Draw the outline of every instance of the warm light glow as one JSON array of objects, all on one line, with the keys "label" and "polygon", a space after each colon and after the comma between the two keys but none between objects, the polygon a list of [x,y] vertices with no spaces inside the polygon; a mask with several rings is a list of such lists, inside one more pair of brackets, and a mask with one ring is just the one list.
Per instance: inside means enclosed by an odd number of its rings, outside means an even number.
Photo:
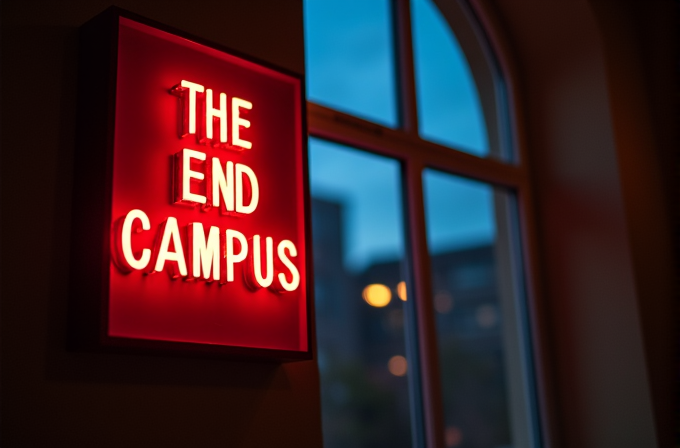
[{"label": "warm light glow", "polygon": [[440,314],[447,314],[452,310],[453,306],[453,300],[450,294],[446,291],[440,291],[435,294],[434,301],[434,307],[436,311]]},{"label": "warm light glow", "polygon": [[278,273],[278,279],[283,290],[288,291],[293,291],[298,288],[300,281],[300,275],[298,270],[285,253],[287,249],[291,257],[297,257],[297,250],[293,242],[289,240],[282,240],[277,247],[277,253],[280,260],[289,270],[292,278],[290,282],[286,281],[286,276],[282,273]]},{"label": "warm light glow", "polygon": [[233,96],[232,101],[232,145],[241,147],[247,149],[252,149],[252,142],[240,139],[240,126],[246,128],[250,128],[250,121],[249,121],[240,117],[240,108],[251,110],[253,106],[251,102]]},{"label": "warm light glow", "polygon": [[[182,80],[180,84],[181,88],[188,89],[189,93],[188,98],[189,103],[188,106],[188,134],[196,134],[196,103],[197,92],[204,92],[205,89],[204,86],[186,80]],[[186,101],[186,94],[183,99]]]},{"label": "warm light glow", "polygon": [[[148,266],[151,256],[151,250],[146,248],[142,250],[142,254],[139,259],[135,258],[131,243],[131,239],[132,227],[135,220],[141,221],[141,230],[150,230],[150,222],[148,217],[143,211],[136,209],[129,211],[123,222],[121,233],[121,243],[124,260],[127,265],[130,269],[141,270]],[[137,232],[141,231],[138,228]]]},{"label": "warm light glow", "polygon": [[[156,257],[156,261],[152,272],[161,272],[164,268],[166,261],[176,262],[176,266],[180,276],[187,276],[187,270],[177,220],[173,217],[169,217],[161,227],[162,233],[162,238]],[[177,271],[173,268],[170,273],[173,278],[177,277]],[[174,251],[169,251],[169,247],[171,240],[174,247]]]},{"label": "warm light glow", "polygon": [[216,207],[220,207],[220,197],[224,201],[226,211],[234,211],[234,164],[231,160],[226,163],[226,174],[222,168],[221,161],[217,158],[213,158],[212,161],[212,206]]},{"label": "warm light glow", "polygon": [[219,143],[227,143],[227,97],[225,93],[219,93],[219,108],[214,108],[213,103],[213,89],[206,89],[206,108],[205,106],[206,114],[205,120],[206,130],[206,138],[208,141],[213,140],[213,128],[214,122],[213,118],[219,118],[220,122],[220,136]]},{"label": "warm light glow", "polygon": [[388,369],[390,373],[396,376],[402,377],[402,376],[406,375],[407,371],[407,361],[404,356],[398,355],[394,355],[396,356],[391,357],[388,363]]},{"label": "warm light glow", "polygon": [[272,284],[274,277],[274,265],[273,242],[273,238],[269,237],[265,237],[265,248],[266,252],[265,256],[266,264],[266,275],[262,276],[261,251],[261,238],[258,234],[253,237],[253,246],[252,250],[253,260],[253,272],[256,283],[261,287],[268,287]]},{"label": "warm light glow", "polygon": [[203,204],[206,204],[207,201],[205,196],[198,194],[191,193],[191,180],[196,179],[200,181],[204,180],[205,176],[204,173],[191,170],[191,159],[202,161],[206,161],[206,154],[186,148],[181,151],[181,192],[179,200],[183,202]]},{"label": "warm light glow", "polygon": [[[250,167],[242,164],[235,164],[235,170],[236,200],[235,209],[237,213],[250,214],[256,209],[259,201],[259,187],[256,175]],[[243,205],[243,173],[247,176],[249,180],[251,188],[251,202],[248,206]]]},{"label": "warm light glow", "polygon": [[[226,273],[226,282],[234,282],[234,264],[241,262],[247,257],[248,249],[247,240],[243,234],[235,230],[227,229],[225,233],[226,238],[225,245]],[[234,240],[237,239],[241,245],[241,249],[238,253],[234,253]]]},{"label": "warm light glow", "polygon": [[459,428],[451,426],[453,427],[447,427],[445,431],[445,442],[447,448],[452,448],[460,445],[462,441],[462,432]]},{"label": "warm light glow", "polygon": [[390,303],[392,294],[389,288],[382,284],[372,284],[365,287],[362,294],[365,301],[370,305],[376,307],[384,307]]},{"label": "warm light glow", "polygon": [[189,253],[191,254],[191,276],[194,278],[201,278],[205,280],[211,280],[211,270],[212,272],[212,280],[220,280],[220,242],[219,240],[220,232],[218,227],[210,226],[209,235],[206,241],[203,225],[200,223],[191,223],[188,227]]},{"label": "warm light glow", "polygon": [[404,281],[402,281],[397,284],[397,294],[399,298],[403,301],[407,301],[407,290],[406,285]]}]

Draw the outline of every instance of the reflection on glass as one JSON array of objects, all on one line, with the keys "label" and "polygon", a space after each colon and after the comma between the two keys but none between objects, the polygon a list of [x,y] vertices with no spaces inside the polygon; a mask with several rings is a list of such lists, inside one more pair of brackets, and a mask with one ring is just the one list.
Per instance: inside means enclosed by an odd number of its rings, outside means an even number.
[{"label": "reflection on glass", "polygon": [[360,152],[350,148],[310,138],[310,162],[317,340],[321,386],[324,444],[325,448],[346,447],[411,447],[408,383],[409,368],[404,334],[405,292],[399,293],[403,252],[403,230],[400,194],[399,164],[393,160]]},{"label": "reflection on glass", "polygon": [[498,272],[505,261],[498,254],[499,239],[496,225],[493,188],[489,185],[426,169],[423,180],[424,184],[428,243],[431,260],[431,269],[445,418],[445,439],[447,447],[492,448],[511,446],[511,427],[508,398],[502,298]]},{"label": "reflection on glass", "polygon": [[367,2],[362,0],[305,0],[304,4],[307,95],[310,100],[395,128],[397,121],[394,57],[391,10],[389,0],[372,0]]},{"label": "reflection on glass", "polygon": [[419,129],[420,137],[479,156],[486,156],[489,152],[487,133],[477,89],[465,57],[451,29],[438,9],[431,0],[412,0],[412,20]]}]

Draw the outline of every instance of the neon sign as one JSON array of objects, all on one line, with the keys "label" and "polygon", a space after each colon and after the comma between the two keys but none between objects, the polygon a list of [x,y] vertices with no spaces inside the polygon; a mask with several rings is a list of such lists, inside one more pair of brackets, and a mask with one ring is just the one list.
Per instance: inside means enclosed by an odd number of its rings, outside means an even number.
[{"label": "neon sign", "polygon": [[[77,240],[72,281],[76,298],[76,338],[95,339],[97,346],[226,353],[287,359],[309,359],[309,248],[302,79],[298,76],[251,60],[173,32],[113,7],[83,27],[83,64],[81,75],[81,112],[75,200]],[[95,220],[104,232],[83,236],[84,220]],[[92,306],[92,296],[98,289],[103,297],[98,306]],[[78,281],[85,270],[97,281]],[[94,258],[102,259],[101,271],[93,268]]]}]

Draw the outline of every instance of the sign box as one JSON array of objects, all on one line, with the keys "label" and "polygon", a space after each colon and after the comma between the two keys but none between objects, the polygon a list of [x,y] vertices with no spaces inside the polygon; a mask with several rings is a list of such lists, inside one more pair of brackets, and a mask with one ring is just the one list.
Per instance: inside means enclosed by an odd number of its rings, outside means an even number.
[{"label": "sign box", "polygon": [[79,83],[79,120],[74,211],[71,342],[77,346],[219,354],[278,359],[310,359],[311,282],[304,88],[302,77],[152,22],[113,7],[82,26]]}]

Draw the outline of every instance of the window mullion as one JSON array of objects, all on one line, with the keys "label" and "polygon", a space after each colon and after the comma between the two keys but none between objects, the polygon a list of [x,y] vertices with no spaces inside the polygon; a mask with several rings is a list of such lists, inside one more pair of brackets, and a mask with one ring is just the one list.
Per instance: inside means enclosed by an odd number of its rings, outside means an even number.
[{"label": "window mullion", "polygon": [[409,134],[418,135],[418,125],[413,52],[412,39],[410,3],[409,0],[396,0],[393,2],[394,18],[395,44],[397,67],[397,80],[400,127]]},{"label": "window mullion", "polygon": [[427,245],[422,175],[424,164],[416,158],[409,158],[404,165],[405,182],[406,218],[408,233],[408,262],[411,278],[410,297],[414,297],[411,309],[415,311],[415,324],[417,336],[420,386],[420,398],[423,406],[422,421],[425,441],[427,448],[444,447],[443,409],[435,324],[432,288],[430,273],[430,262]]}]

